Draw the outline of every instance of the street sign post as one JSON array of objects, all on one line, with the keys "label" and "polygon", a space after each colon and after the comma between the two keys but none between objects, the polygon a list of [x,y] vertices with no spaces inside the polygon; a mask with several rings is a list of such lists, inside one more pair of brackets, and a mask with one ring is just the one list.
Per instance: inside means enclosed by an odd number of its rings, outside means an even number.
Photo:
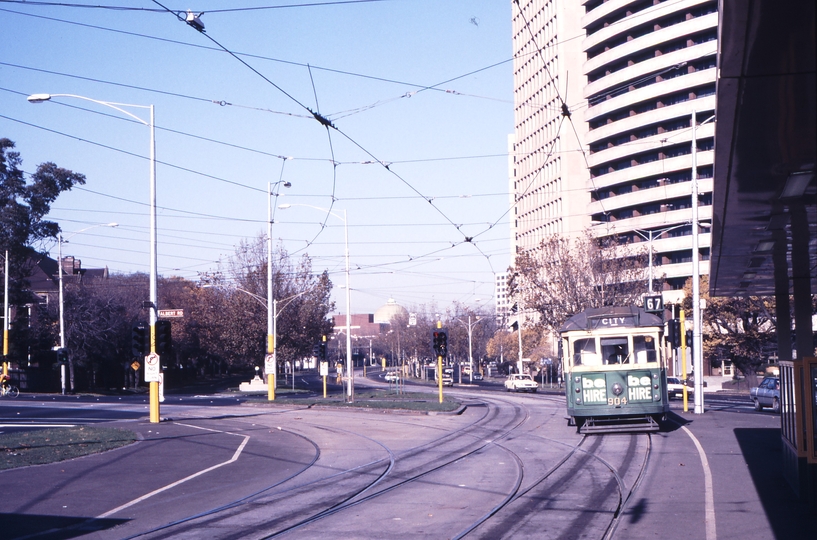
[{"label": "street sign post", "polygon": [[275,374],[275,356],[272,354],[266,354],[264,360],[264,366],[265,366],[264,370],[267,375]]},{"label": "street sign post", "polygon": [[160,357],[155,352],[145,356],[145,382],[160,382]]}]

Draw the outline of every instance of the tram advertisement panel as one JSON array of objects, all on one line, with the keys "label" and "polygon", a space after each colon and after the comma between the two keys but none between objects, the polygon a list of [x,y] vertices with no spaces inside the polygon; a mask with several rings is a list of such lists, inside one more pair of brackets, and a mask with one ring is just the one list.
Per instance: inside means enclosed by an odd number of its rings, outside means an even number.
[{"label": "tram advertisement panel", "polygon": [[629,402],[634,403],[653,402],[653,385],[650,371],[632,371],[620,373],[590,373],[581,375],[581,388],[582,402],[586,405],[625,405]]}]

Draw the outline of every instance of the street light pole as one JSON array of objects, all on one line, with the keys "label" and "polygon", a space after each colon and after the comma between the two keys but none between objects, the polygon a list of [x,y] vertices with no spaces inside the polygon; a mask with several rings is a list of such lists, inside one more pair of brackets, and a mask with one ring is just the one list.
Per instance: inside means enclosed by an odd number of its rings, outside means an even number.
[{"label": "street light pole", "polygon": [[3,359],[2,374],[7,377],[8,373],[9,333],[9,255],[7,249],[5,253],[4,297],[3,324]]},{"label": "street light pole", "polygon": [[[277,362],[275,356],[275,347],[276,332],[275,330],[276,320],[274,293],[273,268],[272,228],[273,222],[273,211],[272,198],[274,185],[283,184],[284,187],[290,187],[292,183],[280,180],[274,183],[268,181],[268,195],[267,200],[268,204],[267,259],[267,332],[268,336],[267,341],[267,356],[272,355],[273,370],[267,373],[268,395],[268,400],[273,401],[275,398],[275,392],[277,372]],[[276,197],[279,193],[275,193]]]},{"label": "street light pole", "polygon": [[[468,332],[469,356],[469,366],[470,370],[469,379],[469,383],[473,383],[473,371],[472,342],[472,332],[474,327],[480,322],[484,320],[484,318],[477,318],[472,324],[471,320],[471,316],[469,313],[467,326]],[[465,322],[460,319],[455,319],[459,322],[465,324]]]},{"label": "street light pole", "polygon": [[[702,340],[702,330],[700,288],[699,249],[698,192],[697,165],[697,112],[693,111],[691,117],[692,130],[691,143],[691,198],[692,220],[692,266],[693,343],[694,397],[694,414],[704,414]],[[713,115],[700,124],[702,125],[714,119]]]},{"label": "street light pole", "polygon": [[345,253],[346,302],[346,345],[347,397],[348,402],[354,402],[354,372],[352,368],[351,333],[351,317],[350,300],[351,296],[350,281],[350,262],[349,251],[347,214],[345,208],[343,217],[325,208],[302,204],[282,204],[277,207],[281,209],[287,209],[296,206],[302,206],[320,210],[344,221]]},{"label": "street light pole", "polygon": [[[634,229],[633,232],[634,232],[646,240],[648,240],[649,260],[649,293],[653,294],[653,249],[652,244],[655,232],[659,236],[665,233],[690,224],[689,223],[685,223],[658,230],[642,230]],[[643,235],[645,231],[649,235],[647,236]]]},{"label": "street light pole", "polygon": [[[155,121],[154,106],[127,104],[103,101],[72,94],[32,94],[26,99],[32,103],[41,103],[50,100],[54,97],[68,97],[88,101],[114,109],[132,118],[142,124],[150,128],[150,193],[149,197],[150,213],[150,284],[149,299],[150,351],[153,355],[156,350],[156,321],[158,317],[157,282],[157,260],[156,181],[155,128]],[[159,386],[159,381],[150,381],[150,423],[160,423]],[[148,122],[121,107],[129,107],[150,110],[150,121]]]},{"label": "street light pole", "polygon": [[[59,309],[60,349],[65,349],[66,345],[64,319],[64,292],[63,277],[64,271],[62,253],[62,244],[74,236],[78,234],[94,228],[103,226],[108,227],[117,227],[118,223],[113,222],[106,224],[99,224],[90,226],[75,232],[68,237],[64,239],[61,232],[58,235],[58,277],[59,291],[58,290]],[[65,365],[61,363],[60,367],[61,375],[61,392],[64,396],[66,392],[66,380]]]}]

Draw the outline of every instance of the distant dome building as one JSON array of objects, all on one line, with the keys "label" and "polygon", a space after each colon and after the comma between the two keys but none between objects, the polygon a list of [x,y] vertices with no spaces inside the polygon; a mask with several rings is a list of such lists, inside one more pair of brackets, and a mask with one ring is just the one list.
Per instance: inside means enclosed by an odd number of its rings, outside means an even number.
[{"label": "distant dome building", "polygon": [[388,324],[391,322],[392,318],[398,315],[407,315],[408,311],[397,303],[394,299],[390,298],[386,304],[377,309],[374,315],[374,323]]}]

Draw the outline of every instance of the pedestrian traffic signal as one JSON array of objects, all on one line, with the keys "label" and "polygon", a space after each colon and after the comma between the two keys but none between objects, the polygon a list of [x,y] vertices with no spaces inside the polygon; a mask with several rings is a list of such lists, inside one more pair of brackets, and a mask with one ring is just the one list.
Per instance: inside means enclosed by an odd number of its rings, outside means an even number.
[{"label": "pedestrian traffic signal", "polygon": [[57,348],[57,362],[61,364],[64,364],[68,363],[68,353],[67,349],[63,348],[59,348],[58,350]]},{"label": "pedestrian traffic signal", "polygon": [[132,356],[137,357],[141,357],[145,355],[147,349],[146,344],[147,327],[144,323],[140,323],[132,328]]},{"label": "pedestrian traffic signal", "polygon": [[170,352],[172,346],[171,327],[171,322],[166,320],[160,320],[155,322],[156,344],[156,348],[155,352],[160,355],[166,354]]},{"label": "pedestrian traffic signal", "polygon": [[434,351],[436,356],[445,358],[447,355],[447,332],[442,329],[436,329],[432,331],[432,343]]}]

